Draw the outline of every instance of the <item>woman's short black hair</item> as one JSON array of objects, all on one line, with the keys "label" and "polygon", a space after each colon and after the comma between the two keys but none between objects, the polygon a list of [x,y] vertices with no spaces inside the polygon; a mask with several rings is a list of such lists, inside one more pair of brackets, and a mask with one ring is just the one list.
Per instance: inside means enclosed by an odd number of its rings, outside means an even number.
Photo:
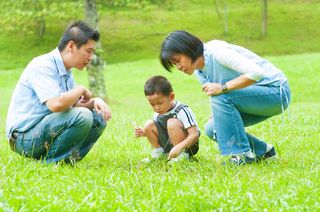
[{"label": "woman's short black hair", "polygon": [[77,47],[78,48],[87,43],[89,39],[96,41],[98,41],[100,37],[100,33],[97,31],[88,26],[85,22],[81,21],[78,21],[71,23],[67,28],[62,36],[58,45],[58,48],[60,52],[64,50],[70,40],[74,41]]},{"label": "woman's short black hair", "polygon": [[192,62],[195,62],[199,57],[203,55],[203,43],[200,39],[193,35],[185,31],[180,30],[176,30],[178,31],[171,32],[163,41],[161,46],[160,59],[162,65],[166,70],[171,71],[172,68],[174,64],[172,62],[172,57],[176,54],[183,54],[191,58]]},{"label": "woman's short black hair", "polygon": [[144,90],[145,96],[150,96],[156,94],[161,94],[165,96],[169,96],[172,91],[173,93],[173,89],[171,84],[169,81],[169,80],[162,76],[158,75],[159,76],[154,76],[148,79],[145,83]]}]

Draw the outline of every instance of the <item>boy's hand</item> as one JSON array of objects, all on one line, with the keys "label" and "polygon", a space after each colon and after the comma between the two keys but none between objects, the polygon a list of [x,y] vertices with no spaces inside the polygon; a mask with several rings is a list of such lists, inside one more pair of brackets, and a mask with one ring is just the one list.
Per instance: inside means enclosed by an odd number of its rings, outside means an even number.
[{"label": "boy's hand", "polygon": [[168,158],[169,160],[173,158],[176,158],[179,154],[180,156],[181,151],[182,151],[179,146],[180,145],[177,145],[173,147],[169,153]]},{"label": "boy's hand", "polygon": [[143,128],[139,127],[135,127],[135,137],[141,137],[145,136],[145,132],[144,132]]}]

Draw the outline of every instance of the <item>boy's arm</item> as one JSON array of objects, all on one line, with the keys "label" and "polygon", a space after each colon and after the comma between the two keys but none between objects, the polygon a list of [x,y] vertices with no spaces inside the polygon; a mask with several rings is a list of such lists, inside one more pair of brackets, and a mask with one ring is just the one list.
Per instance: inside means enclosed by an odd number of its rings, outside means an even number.
[{"label": "boy's arm", "polygon": [[195,125],[188,128],[187,127],[187,132],[188,134],[186,138],[183,141],[172,148],[169,154],[168,159],[171,159],[176,157],[184,150],[196,143],[199,139],[199,133],[196,126]]}]

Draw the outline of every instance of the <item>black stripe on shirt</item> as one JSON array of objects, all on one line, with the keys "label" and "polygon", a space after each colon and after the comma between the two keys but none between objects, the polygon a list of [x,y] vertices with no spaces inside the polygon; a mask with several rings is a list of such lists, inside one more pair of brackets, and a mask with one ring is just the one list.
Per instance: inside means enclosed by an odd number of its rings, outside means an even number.
[{"label": "black stripe on shirt", "polygon": [[191,126],[195,125],[194,119],[193,121],[191,114],[190,113],[190,112],[185,109],[185,107],[182,108],[182,109],[185,113],[188,119],[188,121],[190,125]]}]

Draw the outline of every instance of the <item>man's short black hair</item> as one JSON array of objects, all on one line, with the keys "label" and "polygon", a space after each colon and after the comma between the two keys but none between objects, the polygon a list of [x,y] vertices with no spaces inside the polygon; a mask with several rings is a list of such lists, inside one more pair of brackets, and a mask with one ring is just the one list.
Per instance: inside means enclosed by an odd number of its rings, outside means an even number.
[{"label": "man's short black hair", "polygon": [[78,21],[71,23],[67,28],[61,38],[59,43],[58,48],[60,52],[64,50],[70,40],[74,41],[78,49],[79,48],[90,40],[98,41],[100,37],[100,33],[97,31],[88,26],[85,22],[81,21]]},{"label": "man's short black hair", "polygon": [[171,71],[174,65],[172,62],[172,57],[176,54],[182,54],[187,56],[191,58],[192,62],[195,62],[199,57],[203,55],[203,43],[200,39],[193,35],[185,31],[179,30],[172,32],[164,39],[161,46],[160,59],[162,65],[166,70]]},{"label": "man's short black hair", "polygon": [[154,76],[148,79],[145,84],[144,89],[145,96],[150,96],[156,94],[161,94],[165,96],[169,96],[172,91],[173,93],[173,89],[171,83],[165,77],[158,75],[160,76]]}]

